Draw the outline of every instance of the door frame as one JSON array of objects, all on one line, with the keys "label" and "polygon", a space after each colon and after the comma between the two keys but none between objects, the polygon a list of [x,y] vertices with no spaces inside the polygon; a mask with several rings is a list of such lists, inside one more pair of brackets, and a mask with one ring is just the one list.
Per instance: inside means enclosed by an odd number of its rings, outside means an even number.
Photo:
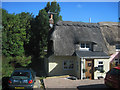
[{"label": "door frame", "polygon": [[[89,61],[92,62],[91,67],[91,74],[90,71],[87,72],[88,74],[88,72],[92,75],[89,76],[91,76],[90,79],[94,79],[94,59],[85,59],[85,69],[89,68],[88,67],[87,64],[88,66],[87,62]],[[86,71],[85,73],[85,77],[87,77],[86,74]]]}]

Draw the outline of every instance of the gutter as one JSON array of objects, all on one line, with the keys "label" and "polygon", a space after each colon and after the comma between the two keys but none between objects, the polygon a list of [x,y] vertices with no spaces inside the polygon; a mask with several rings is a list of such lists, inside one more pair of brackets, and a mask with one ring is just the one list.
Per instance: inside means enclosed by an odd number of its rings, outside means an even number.
[{"label": "gutter", "polygon": [[95,59],[93,58],[100,59],[104,59],[102,58],[106,59],[109,59],[111,57],[109,56],[79,56],[76,52],[76,55],[80,58],[84,58]]}]

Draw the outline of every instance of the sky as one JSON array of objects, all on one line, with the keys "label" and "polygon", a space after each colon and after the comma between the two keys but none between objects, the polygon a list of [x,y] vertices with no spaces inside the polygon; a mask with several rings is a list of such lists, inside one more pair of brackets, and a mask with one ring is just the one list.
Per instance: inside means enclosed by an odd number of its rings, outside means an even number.
[{"label": "sky", "polygon": [[[118,2],[58,2],[61,8],[61,10],[60,14],[62,17],[63,21],[74,21],[89,22],[89,18],[91,18],[91,22],[93,23],[102,22],[118,22]],[[12,14],[13,13],[17,14],[22,12],[26,12],[33,13],[34,17],[35,16],[40,12],[38,11],[42,9],[46,6],[47,2],[2,2],[2,8],[8,11],[8,13]]]}]

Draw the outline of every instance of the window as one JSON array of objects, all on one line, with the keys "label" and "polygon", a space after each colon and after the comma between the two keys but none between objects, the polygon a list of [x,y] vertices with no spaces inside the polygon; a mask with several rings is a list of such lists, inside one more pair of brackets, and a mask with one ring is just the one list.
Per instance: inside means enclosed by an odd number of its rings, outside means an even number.
[{"label": "window", "polygon": [[120,51],[120,44],[116,44],[116,51]]},{"label": "window", "polygon": [[28,72],[22,72],[16,71],[18,72],[14,72],[12,76],[19,76],[26,77],[30,77],[30,73]]},{"label": "window", "polygon": [[87,43],[81,43],[80,46],[80,50],[85,50],[89,51],[91,47],[91,44]]},{"label": "window", "polygon": [[99,61],[99,64],[103,64],[103,61]]},{"label": "window", "polygon": [[69,61],[64,61],[63,66],[64,69],[66,70],[70,70],[74,68],[74,64],[72,60],[67,60]]},{"label": "window", "polygon": [[115,66],[116,66],[120,65],[120,59],[115,59]]},{"label": "window", "polygon": [[104,69],[103,65],[103,61],[99,61],[98,64],[98,71],[103,72],[104,71],[103,67]]},{"label": "window", "polygon": [[88,63],[88,67],[91,67],[91,63]]},{"label": "window", "polygon": [[81,48],[85,48],[85,44],[83,43],[81,43]]},{"label": "window", "polygon": [[103,65],[98,65],[98,71],[102,71],[103,69]]},{"label": "window", "polygon": [[90,48],[90,44],[86,44],[86,48]]}]

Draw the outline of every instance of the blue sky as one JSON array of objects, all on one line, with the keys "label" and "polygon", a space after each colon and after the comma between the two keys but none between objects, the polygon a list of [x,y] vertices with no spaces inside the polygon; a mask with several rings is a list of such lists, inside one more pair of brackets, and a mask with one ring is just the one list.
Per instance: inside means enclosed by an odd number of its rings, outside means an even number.
[{"label": "blue sky", "polygon": [[[94,23],[106,21],[118,22],[118,2],[59,2],[59,4],[61,8],[60,16],[61,14],[62,16],[64,21],[76,21],[89,22],[89,18],[91,18],[91,21]],[[36,16],[38,14],[39,10],[43,9],[46,6],[47,2],[3,2],[2,4],[2,8],[7,10],[9,14],[10,13],[15,13],[15,14],[23,12],[29,12]]]}]

